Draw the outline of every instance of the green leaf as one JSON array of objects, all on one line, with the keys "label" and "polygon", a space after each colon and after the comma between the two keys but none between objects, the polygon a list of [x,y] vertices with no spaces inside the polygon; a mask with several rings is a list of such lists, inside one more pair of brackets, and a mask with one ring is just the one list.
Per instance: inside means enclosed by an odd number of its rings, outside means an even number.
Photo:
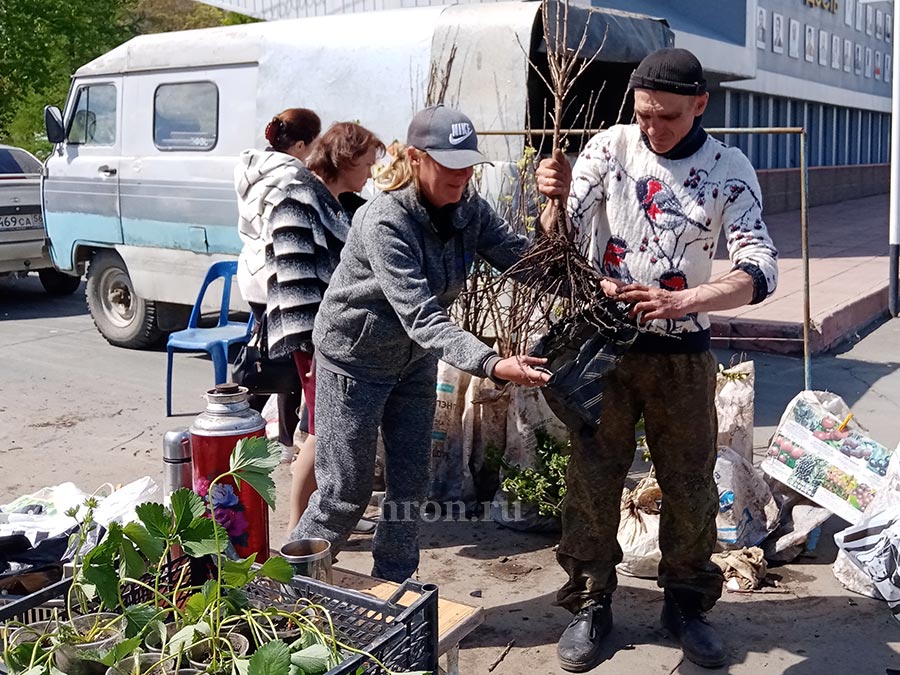
[{"label": "green leaf", "polygon": [[294,574],[292,566],[284,558],[277,556],[269,558],[258,571],[259,575],[270,578],[283,583],[289,583]]},{"label": "green leaf", "polygon": [[126,636],[131,637],[143,633],[147,626],[156,620],[158,624],[163,614],[158,608],[147,605],[132,605],[125,608],[124,613],[126,621]]},{"label": "green leaf", "polygon": [[175,654],[197,642],[197,637],[208,637],[211,633],[211,628],[209,624],[205,622],[200,622],[187,625],[173,635],[169,642],[169,652]]},{"label": "green leaf", "polygon": [[[33,661],[41,661],[51,653],[42,643],[32,641],[30,642],[23,642],[2,652],[3,657],[6,661],[5,665],[13,672],[23,673],[32,671],[28,669],[29,664]],[[37,672],[44,673],[43,668]]]},{"label": "green leaf", "polygon": [[185,621],[195,622],[203,615],[208,605],[208,598],[202,591],[191,595],[186,602],[184,608]]},{"label": "green leaf", "polygon": [[234,477],[236,485],[240,490],[240,481],[244,480],[260,495],[273,510],[275,509],[275,485],[271,477],[271,473],[280,462],[280,449],[277,443],[269,441],[262,437],[240,439],[234,449],[230,458],[230,467]]},{"label": "green leaf", "polygon": [[320,644],[315,644],[290,655],[290,662],[299,667],[308,675],[320,675],[328,670],[329,666],[333,659],[332,651],[324,645]]},{"label": "green leaf", "polygon": [[192,491],[186,488],[179,488],[173,492],[170,499],[170,503],[174,519],[173,530],[174,535],[178,535],[196,519],[204,516],[206,512],[206,507],[201,497]]},{"label": "green leaf", "polygon": [[236,587],[242,587],[256,576],[250,569],[255,561],[256,555],[255,553],[247,558],[236,561],[225,558],[221,560],[222,579],[228,585]]},{"label": "green leaf", "polygon": [[144,575],[147,569],[147,563],[129,540],[123,538],[120,544],[119,548],[123,562],[125,575],[134,579],[139,579]]},{"label": "green leaf", "polygon": [[109,564],[93,564],[82,566],[82,573],[85,579],[93,585],[103,604],[108,608],[114,608],[118,606],[119,602],[118,590],[119,586],[119,578],[113,566]]},{"label": "green leaf", "polygon": [[[200,557],[206,555],[215,555],[224,551],[228,543],[228,536],[226,531],[217,523],[208,518],[204,517],[197,519],[181,533],[180,542],[183,549],[192,557]],[[216,538],[216,531],[218,531],[218,544]]]},{"label": "green leaf", "polygon": [[158,561],[162,555],[164,548],[164,542],[150,534],[146,527],[135,521],[126,524],[123,528],[123,535],[136,545],[146,560],[154,562]]},{"label": "green leaf", "polygon": [[235,658],[232,662],[233,668],[232,675],[249,675],[249,658]]},{"label": "green leaf", "polygon": [[237,614],[245,609],[249,609],[249,599],[246,593],[241,588],[228,588],[224,595],[224,600],[231,609],[233,614]]},{"label": "green leaf", "polygon": [[164,541],[169,539],[171,532],[171,513],[161,504],[150,502],[146,502],[135,507],[135,511],[139,519],[147,529],[152,536]]},{"label": "green leaf", "polygon": [[107,666],[112,666],[136,650],[140,646],[141,640],[141,636],[136,636],[114,644],[110,650],[103,653],[99,661]]},{"label": "green leaf", "polygon": [[291,664],[291,655],[287,646],[282,640],[273,640],[261,646],[250,658],[248,675],[284,675],[288,670]]},{"label": "green leaf", "polygon": [[116,522],[111,522],[108,529],[101,542],[96,546],[85,554],[82,562],[87,565],[96,564],[107,564],[112,565],[115,555],[122,538],[122,526]]}]

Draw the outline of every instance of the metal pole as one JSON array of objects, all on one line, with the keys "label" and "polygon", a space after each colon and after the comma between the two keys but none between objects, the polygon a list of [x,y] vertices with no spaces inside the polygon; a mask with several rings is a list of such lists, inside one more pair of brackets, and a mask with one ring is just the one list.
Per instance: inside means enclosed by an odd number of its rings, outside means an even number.
[{"label": "metal pole", "polygon": [[[727,133],[744,134],[798,134],[803,131],[803,127],[736,127],[734,128],[703,128],[708,134],[719,135]],[[479,136],[510,136],[547,135],[553,133],[553,129],[513,129],[511,130],[475,130]],[[576,129],[561,129],[559,133],[569,135],[593,135],[606,129]]]},{"label": "metal pole", "polygon": [[890,166],[890,200],[889,223],[889,310],[892,317],[898,317],[898,274],[900,274],[900,78],[897,74],[900,67],[900,40],[897,33],[900,28],[900,7],[894,5],[893,25],[894,31],[893,41],[891,129]]},{"label": "metal pole", "polygon": [[801,217],[801,248],[803,275],[803,344],[804,366],[804,390],[811,390],[810,329],[810,281],[808,243],[808,224],[807,213],[808,201],[807,197],[808,191],[808,171],[807,162],[806,131],[804,130],[799,134],[800,144],[800,173]]}]

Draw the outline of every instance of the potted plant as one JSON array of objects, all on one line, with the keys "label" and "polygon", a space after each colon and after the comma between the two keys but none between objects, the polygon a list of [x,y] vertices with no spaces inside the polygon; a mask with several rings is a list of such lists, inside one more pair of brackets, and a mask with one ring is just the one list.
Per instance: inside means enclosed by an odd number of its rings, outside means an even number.
[{"label": "potted plant", "polygon": [[[294,571],[284,558],[273,557],[258,566],[254,556],[237,560],[226,557],[227,533],[210,515],[202,497],[185,488],[172,493],[169,505],[146,503],[136,507],[137,520],[123,526],[112,522],[101,542],[77,561],[67,601],[69,620],[60,619],[38,629],[30,628],[15,639],[4,636],[4,659],[12,675],[55,675],[75,672],[59,665],[84,612],[96,606],[113,614],[101,614],[84,637],[111,638],[106,632],[114,626],[119,631],[115,641],[91,643],[82,652],[101,675],[167,675],[197,667],[199,672],[250,675],[323,672],[340,663],[343,654],[360,651],[341,642],[325,609],[303,599],[288,607],[254,600],[248,590],[263,579],[280,585],[290,582]],[[274,510],[275,486],[270,474],[280,461],[280,447],[258,437],[240,440],[231,454],[229,470],[211,481],[209,491],[226,478],[251,486]],[[80,522],[81,542],[92,529],[93,502]],[[195,579],[191,569],[198,564],[207,578]],[[186,556],[172,557],[177,550]]]}]

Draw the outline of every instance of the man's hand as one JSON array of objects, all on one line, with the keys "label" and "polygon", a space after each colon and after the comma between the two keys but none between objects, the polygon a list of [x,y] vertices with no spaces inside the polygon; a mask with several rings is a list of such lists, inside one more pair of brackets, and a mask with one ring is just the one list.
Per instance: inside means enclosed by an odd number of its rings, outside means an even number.
[{"label": "man's hand", "polygon": [[566,217],[564,211],[569,192],[572,176],[571,167],[563,152],[557,149],[552,158],[546,158],[541,161],[535,173],[537,186],[540,193],[549,199],[541,213],[540,222],[543,231],[548,234],[559,229],[571,238],[572,233]]},{"label": "man's hand", "polygon": [[600,282],[601,288],[606,296],[610,298],[614,298],[618,299],[619,292],[626,284],[621,280],[605,277]]},{"label": "man's hand", "polygon": [[691,290],[679,291],[671,291],[658,288],[653,288],[635,283],[620,286],[617,291],[612,297],[633,304],[630,315],[638,318],[642,324],[657,319],[680,319],[695,310],[691,307]]},{"label": "man's hand", "polygon": [[545,369],[537,369],[533,366],[540,366],[546,363],[548,359],[522,355],[517,355],[500,360],[494,367],[492,375],[497,378],[530,387],[540,387],[547,383],[551,377],[551,373]]},{"label": "man's hand", "polygon": [[549,198],[555,198],[565,202],[568,196],[572,178],[572,171],[568,161],[561,150],[556,150],[552,158],[546,158],[541,161],[535,173],[538,190],[543,195]]}]

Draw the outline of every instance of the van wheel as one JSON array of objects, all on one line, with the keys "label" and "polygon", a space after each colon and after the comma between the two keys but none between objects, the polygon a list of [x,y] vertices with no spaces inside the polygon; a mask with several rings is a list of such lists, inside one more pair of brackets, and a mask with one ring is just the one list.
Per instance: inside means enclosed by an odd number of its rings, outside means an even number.
[{"label": "van wheel", "polygon": [[50,295],[59,296],[69,295],[75,292],[79,287],[81,283],[81,277],[63,273],[54,269],[46,268],[38,271],[39,280],[45,291]]},{"label": "van wheel", "polygon": [[99,251],[93,257],[87,271],[86,299],[94,324],[107,341],[114,346],[136,349],[151,347],[159,343],[163,334],[157,326],[155,303],[138,296],[135,292],[125,264],[119,255],[112,251]]}]

